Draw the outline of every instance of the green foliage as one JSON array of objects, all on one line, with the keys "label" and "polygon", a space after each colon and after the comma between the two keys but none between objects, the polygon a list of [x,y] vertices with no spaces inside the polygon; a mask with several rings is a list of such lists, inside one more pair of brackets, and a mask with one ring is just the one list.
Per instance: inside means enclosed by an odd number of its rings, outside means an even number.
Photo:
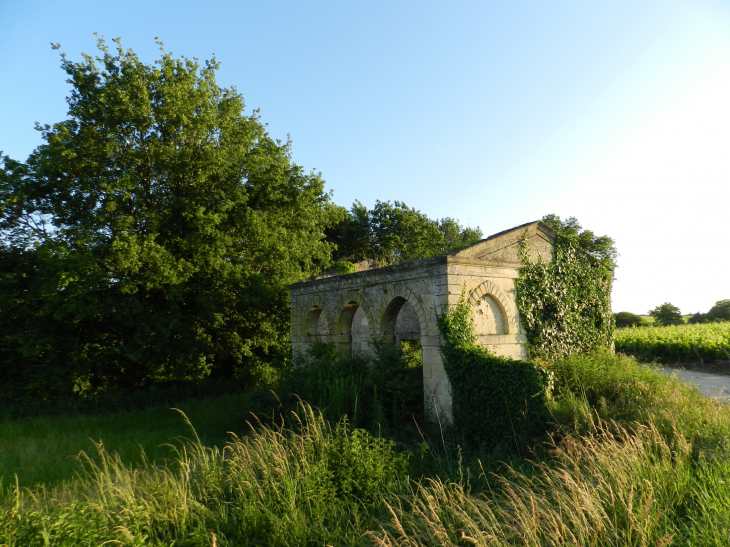
[{"label": "green foliage", "polygon": [[330,264],[332,244],[324,240],[324,229],[342,219],[342,211],[331,203],[320,175],[306,172],[291,160],[291,144],[273,140],[256,114],[243,115],[244,99],[234,88],[220,88],[215,79],[218,63],[176,58],[166,52],[151,66],[118,44],[114,53],[99,39],[100,56],[73,62],[63,57],[62,64],[71,85],[68,120],[38,127],[45,142],[23,163],[4,158],[0,171],[0,280],[3,315],[0,319],[0,396],[13,399],[53,397],[199,380],[206,377],[249,378],[249,384],[273,381],[289,358],[289,296],[286,285],[314,274]]},{"label": "green foliage", "polygon": [[684,324],[684,320],[678,307],[675,306],[668,302],[667,302],[649,311],[649,315],[654,318],[656,326],[680,325]]},{"label": "green foliage", "polygon": [[495,356],[486,349],[476,345],[473,324],[472,311],[463,294],[458,304],[438,317],[439,328],[444,341],[441,351],[452,394],[454,423],[470,444],[495,443],[521,450],[536,436],[546,432],[547,402],[551,374],[539,364]]},{"label": "green foliage", "polygon": [[[625,423],[642,419],[641,411],[660,400],[666,394],[668,387],[668,380],[649,367],[638,366],[635,359],[621,354],[616,355],[606,351],[598,351],[587,354],[573,354],[552,362],[551,369],[555,375],[556,401],[570,399],[576,397],[586,404],[603,419],[619,421]],[[574,419],[573,412],[568,412],[569,419]],[[562,418],[558,410],[555,417]]]},{"label": "green foliage", "polygon": [[328,240],[337,246],[335,259],[353,261],[374,260],[381,266],[433,257],[474,243],[481,239],[482,233],[478,228],[463,227],[453,218],[445,218],[434,221],[422,213],[401,202],[382,202],[377,200],[374,209],[368,210],[361,202],[355,202],[344,220],[335,226],[327,230]]},{"label": "green foliage", "polygon": [[690,324],[700,324],[709,322],[707,318],[707,314],[704,314],[700,312],[697,312],[689,317],[687,323]]},{"label": "green foliage", "polygon": [[335,265],[335,269],[342,274],[346,274],[353,273],[357,271],[356,265],[350,262],[344,261],[339,262]]},{"label": "green foliage", "polygon": [[570,217],[563,221],[559,216],[552,214],[544,216],[541,220],[559,234],[574,241],[579,248],[601,262],[604,266],[610,270],[614,270],[616,266],[616,259],[618,255],[613,239],[607,236],[596,236],[592,231],[583,229],[581,225],[575,217]]},{"label": "green foliage", "polygon": [[616,350],[636,357],[645,361],[659,360],[665,362],[730,360],[730,322],[718,322],[706,324],[676,325],[664,327],[659,326],[642,329],[624,329],[616,331],[615,344]]},{"label": "green foliage", "polygon": [[343,498],[368,505],[374,505],[390,487],[394,477],[406,477],[408,470],[408,455],[394,452],[394,442],[382,438],[373,436],[363,429],[351,429],[346,418],[342,418],[335,429],[332,442],[328,447],[328,466],[332,473],[332,480],[337,498]]},{"label": "green foliage", "polygon": [[249,383],[248,379],[210,378],[201,381],[175,384],[170,386],[160,386],[149,389],[134,390],[116,389],[97,393],[84,397],[65,397],[48,400],[28,399],[17,401],[0,401],[0,421],[64,415],[73,416],[90,415],[105,416],[123,412],[138,411],[151,408],[169,408],[183,401],[190,401],[245,392]]},{"label": "green foliage", "polygon": [[289,389],[298,396],[322,409],[328,419],[336,421],[345,415],[354,426],[374,431],[394,430],[412,425],[414,418],[420,421],[423,417],[423,375],[420,345],[416,342],[404,342],[401,351],[377,338],[370,340],[372,355],[357,354],[351,355],[339,353],[333,342],[313,344],[295,358],[295,365]]},{"label": "green foliage", "polygon": [[517,300],[521,323],[527,334],[530,355],[534,358],[557,358],[574,353],[590,351],[597,348],[608,348],[612,343],[615,325],[610,302],[612,272],[608,269],[607,260],[599,259],[583,251],[579,240],[575,237],[560,234],[556,237],[553,260],[545,263],[540,257],[537,262],[530,261],[529,244],[526,240],[520,243],[520,252],[523,263],[516,282]]},{"label": "green foliage", "polygon": [[436,221],[437,226],[443,237],[443,243],[441,249],[435,254],[441,254],[469,246],[479,241],[483,236],[481,229],[463,226],[455,219],[447,217]]},{"label": "green foliage", "polygon": [[688,321],[692,324],[725,321],[730,321],[730,300],[725,300],[717,301],[707,314],[698,313],[694,314]]},{"label": "green foliage", "polygon": [[730,321],[730,299],[725,299],[727,300],[722,300],[715,303],[708,313],[709,320],[714,321]]},{"label": "green foliage", "polygon": [[623,311],[614,314],[615,326],[618,328],[636,327],[647,326],[647,323],[642,317],[632,313]]}]

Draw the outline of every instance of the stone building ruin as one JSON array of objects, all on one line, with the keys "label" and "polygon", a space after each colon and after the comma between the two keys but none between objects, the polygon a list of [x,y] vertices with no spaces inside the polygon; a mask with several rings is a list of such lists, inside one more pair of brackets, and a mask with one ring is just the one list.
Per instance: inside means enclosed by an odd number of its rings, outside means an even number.
[{"label": "stone building ruin", "polygon": [[360,267],[356,273],[326,275],[291,285],[291,339],[294,351],[303,350],[314,341],[332,341],[341,352],[368,352],[371,337],[382,337],[386,343],[397,344],[407,340],[420,340],[423,361],[424,405],[427,415],[433,417],[437,413],[450,421],[452,414],[451,392],[440,353],[440,338],[436,316],[448,306],[455,305],[464,291],[473,307],[475,328],[479,343],[498,355],[521,359],[527,358],[526,337],[521,326],[515,298],[515,284],[521,264],[517,245],[522,238],[529,240],[533,261],[540,255],[543,260],[551,260],[556,233],[540,221],[522,225],[490,236],[468,247],[430,259],[378,268]]}]

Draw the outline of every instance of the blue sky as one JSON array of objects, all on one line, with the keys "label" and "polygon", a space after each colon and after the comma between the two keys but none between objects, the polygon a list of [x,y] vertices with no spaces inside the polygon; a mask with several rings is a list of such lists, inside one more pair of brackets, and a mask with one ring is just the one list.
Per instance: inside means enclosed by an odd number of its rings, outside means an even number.
[{"label": "blue sky", "polygon": [[293,140],[293,159],[307,168],[321,171],[338,204],[349,206],[356,198],[370,206],[377,200],[401,200],[433,217],[453,216],[490,234],[552,213],[577,217],[586,228],[615,237],[620,254],[614,293],[614,309],[642,313],[668,300],[686,312],[705,311],[717,300],[730,297],[730,256],[727,239],[730,197],[730,2],[633,1],[593,2],[466,2],[288,1],[246,2],[129,1],[121,3],[0,0],[0,151],[22,160],[41,142],[33,122],[52,123],[65,118],[68,87],[50,42],[58,42],[72,60],[95,50],[94,32],[121,40],[149,63],[158,57],[157,36],[173,54],[208,59],[214,52],[221,65],[219,84],[237,87],[245,96],[248,110],[258,108],[274,137]]}]

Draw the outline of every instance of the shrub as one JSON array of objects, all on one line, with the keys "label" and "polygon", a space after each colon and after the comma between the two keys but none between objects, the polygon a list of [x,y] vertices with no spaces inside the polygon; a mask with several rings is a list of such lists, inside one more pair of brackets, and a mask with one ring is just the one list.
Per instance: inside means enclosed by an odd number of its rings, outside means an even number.
[{"label": "shrub", "polygon": [[707,323],[708,321],[707,314],[703,314],[703,313],[698,312],[694,314],[688,319],[688,324],[698,324]]},{"label": "shrub", "polygon": [[639,366],[634,358],[619,354],[613,355],[606,351],[598,351],[590,354],[573,355],[554,362],[551,368],[555,376],[556,401],[566,398],[577,397],[584,401],[604,419],[620,420],[625,423],[640,419],[641,410],[650,407],[666,393],[668,380],[650,367]]},{"label": "shrub", "polygon": [[715,303],[715,305],[705,314],[698,312],[692,315],[688,321],[691,324],[696,324],[716,322],[730,321],[730,300],[722,300]]},{"label": "shrub", "polygon": [[343,498],[373,506],[391,486],[394,477],[408,475],[408,455],[394,452],[394,442],[382,438],[374,437],[364,429],[350,429],[347,419],[343,417],[336,427],[331,442],[327,446],[327,461],[337,498]]},{"label": "shrub", "polygon": [[335,269],[341,274],[346,274],[353,273],[357,271],[357,266],[351,262],[346,261],[342,261],[335,264]]},{"label": "shrub", "polygon": [[617,328],[636,327],[642,326],[646,326],[646,322],[639,316],[629,312],[624,311],[614,314],[615,322]]}]

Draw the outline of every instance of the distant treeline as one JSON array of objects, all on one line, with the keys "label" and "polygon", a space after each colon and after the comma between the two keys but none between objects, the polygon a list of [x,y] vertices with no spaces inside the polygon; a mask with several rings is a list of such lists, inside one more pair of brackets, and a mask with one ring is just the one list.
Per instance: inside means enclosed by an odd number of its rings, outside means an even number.
[{"label": "distant treeline", "polygon": [[[668,302],[649,311],[649,316],[653,318],[653,322],[644,317],[628,312],[619,312],[615,314],[616,326],[620,328],[631,327],[640,327],[654,325],[658,326],[681,325],[685,323],[685,319],[680,310],[675,306]],[[719,300],[707,313],[702,313],[698,312],[690,316],[686,322],[690,324],[698,324],[730,321],[730,300]]]}]

